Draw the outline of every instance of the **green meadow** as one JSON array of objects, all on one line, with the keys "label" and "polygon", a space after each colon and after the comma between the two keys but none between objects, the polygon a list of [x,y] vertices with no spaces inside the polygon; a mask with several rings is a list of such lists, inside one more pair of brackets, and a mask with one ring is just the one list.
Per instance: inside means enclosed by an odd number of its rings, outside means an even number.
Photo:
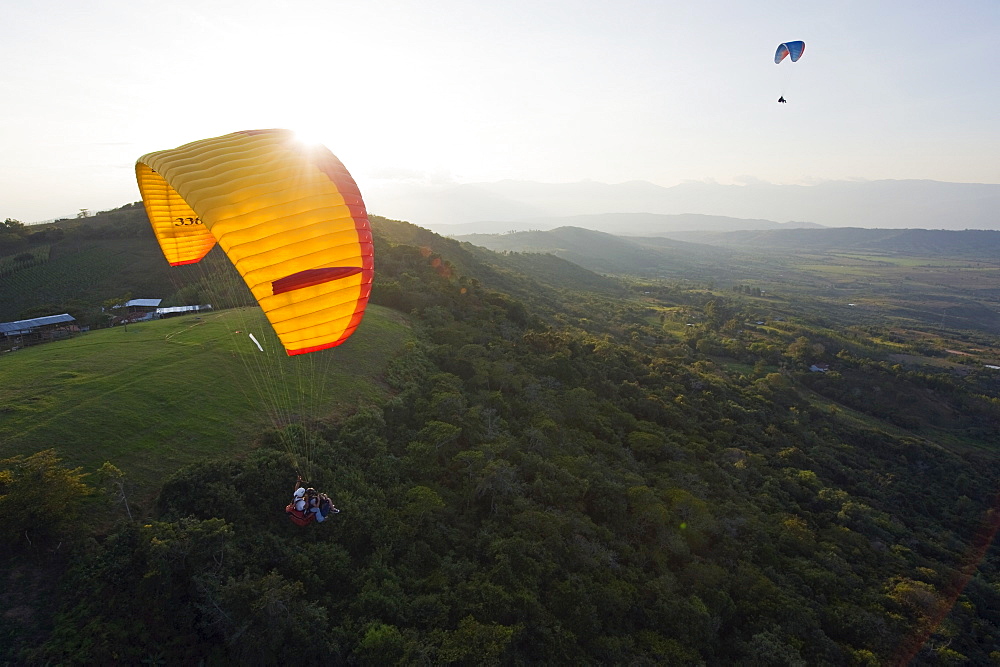
[{"label": "green meadow", "polygon": [[[185,464],[219,455],[228,455],[250,449],[262,432],[287,420],[327,418],[349,410],[360,403],[380,400],[388,393],[381,380],[387,366],[411,335],[404,317],[388,309],[370,305],[357,334],[339,347],[312,354],[287,357],[259,309],[237,309],[177,317],[88,332],[71,339],[26,348],[0,357],[0,459],[54,447],[67,463],[91,470],[110,460],[141,487],[150,488],[165,476]],[[250,332],[260,341],[264,353],[249,338]]]}]

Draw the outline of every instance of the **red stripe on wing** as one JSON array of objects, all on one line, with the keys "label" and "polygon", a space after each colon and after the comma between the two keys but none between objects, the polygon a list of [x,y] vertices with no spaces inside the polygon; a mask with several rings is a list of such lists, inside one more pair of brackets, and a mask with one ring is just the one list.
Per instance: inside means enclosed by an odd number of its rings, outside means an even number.
[{"label": "red stripe on wing", "polygon": [[363,267],[329,267],[300,271],[272,282],[272,293],[275,295],[355,275],[363,271]]}]

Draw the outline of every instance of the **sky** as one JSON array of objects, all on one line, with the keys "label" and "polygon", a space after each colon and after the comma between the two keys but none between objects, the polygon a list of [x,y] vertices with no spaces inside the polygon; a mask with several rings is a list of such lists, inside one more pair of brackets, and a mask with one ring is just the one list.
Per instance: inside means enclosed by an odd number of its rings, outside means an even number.
[{"label": "sky", "polygon": [[[372,213],[405,219],[405,211],[379,209],[380,198],[399,184],[492,182],[507,179],[560,183],[588,180],[609,183],[643,180],[667,187],[685,182],[809,184],[838,179],[922,179],[1000,184],[1000,85],[1000,3],[995,0],[672,1],[595,0],[353,0],[280,1],[176,0],[166,3],[126,1],[0,0],[2,64],[0,74],[0,217],[32,222],[75,215],[80,209],[103,210],[140,200],[132,165],[143,154],[239,130],[280,127],[294,129],[329,146],[353,174]],[[807,49],[799,62],[772,63],[778,43],[804,39]]]}]

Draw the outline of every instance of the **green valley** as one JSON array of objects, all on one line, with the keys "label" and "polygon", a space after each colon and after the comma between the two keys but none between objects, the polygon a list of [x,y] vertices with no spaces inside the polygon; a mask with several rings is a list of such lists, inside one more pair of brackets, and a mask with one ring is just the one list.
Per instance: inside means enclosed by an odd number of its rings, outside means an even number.
[{"label": "green valley", "polygon": [[[319,664],[766,664],[770,665],[987,664],[1000,660],[1000,566],[995,549],[1000,481],[1000,339],[997,335],[996,261],[976,255],[958,231],[939,252],[848,233],[805,246],[776,230],[762,243],[630,239],[566,229],[496,248],[445,238],[405,222],[372,218],[377,273],[368,312],[357,334],[320,364],[288,376],[250,361],[260,357],[245,341],[251,311],[232,309],[105,329],[0,355],[0,518],[3,588],[0,598],[0,659],[13,664],[269,664],[289,660]],[[166,278],[156,295],[137,281],[167,273],[155,264],[103,286],[95,277],[75,293],[52,288],[63,271],[96,272],[99,261],[69,265],[71,229],[42,257],[0,278],[3,295],[21,270],[35,273],[4,318],[27,317],[34,304],[76,304],[82,314],[122,292],[175,299],[210,290],[197,270]],[[290,442],[308,444],[311,485],[330,494],[342,512],[323,524],[299,528],[283,515],[297,471]],[[254,376],[310,399],[316,419],[296,421],[297,408],[272,421],[254,407]],[[146,234],[134,219],[106,241],[121,250]],[[57,500],[37,491],[64,488]]]}]

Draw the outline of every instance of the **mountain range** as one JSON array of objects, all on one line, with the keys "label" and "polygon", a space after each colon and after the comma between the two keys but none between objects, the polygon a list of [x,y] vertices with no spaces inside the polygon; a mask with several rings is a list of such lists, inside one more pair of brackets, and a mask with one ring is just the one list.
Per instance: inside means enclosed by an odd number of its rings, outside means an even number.
[{"label": "mountain range", "polygon": [[[923,180],[829,181],[813,185],[780,185],[758,182],[742,185],[726,185],[708,182],[691,182],[665,187],[642,181],[608,184],[588,181],[555,184],[507,180],[491,183],[393,186],[371,187],[365,197],[374,214],[405,219],[445,235],[555,228],[568,225],[593,228],[625,235],[653,235],[667,231],[726,231],[808,226],[945,229],[1000,229],[1000,184],[956,183]],[[604,225],[610,219],[615,225],[594,227],[586,222]],[[566,220],[576,216],[589,216],[591,220]],[[616,214],[618,222],[601,214]]]},{"label": "mountain range", "polygon": [[799,222],[779,223],[770,220],[758,219],[747,219],[699,214],[614,213],[591,214],[557,217],[533,218],[520,221],[485,221],[452,225],[437,225],[436,230],[439,234],[455,237],[471,234],[501,234],[524,231],[548,231],[565,227],[574,227],[624,236],[662,236],[689,233],[707,233],[812,228],[824,228],[820,224]]},{"label": "mountain range", "polygon": [[496,234],[471,234],[454,236],[455,240],[503,253],[540,253],[558,257],[599,273],[668,275],[687,278],[728,277],[728,267],[739,265],[735,253],[860,252],[879,256],[908,255],[928,258],[949,257],[995,265],[1000,252],[1000,231],[962,231],[907,229],[901,230],[846,228],[788,229],[722,232],[681,232],[666,236],[622,236],[591,229],[566,226],[554,229]]}]

